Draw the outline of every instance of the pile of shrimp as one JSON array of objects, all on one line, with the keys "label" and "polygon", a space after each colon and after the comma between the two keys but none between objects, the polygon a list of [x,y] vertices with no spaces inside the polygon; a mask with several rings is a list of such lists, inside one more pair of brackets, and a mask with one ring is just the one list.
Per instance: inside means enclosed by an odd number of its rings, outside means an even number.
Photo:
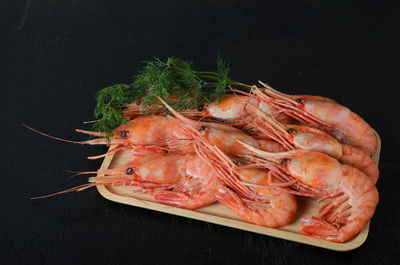
[{"label": "pile of shrimp", "polygon": [[123,149],[131,154],[131,161],[121,167],[91,172],[79,172],[79,174],[94,174],[98,176],[89,178],[89,183],[57,194],[99,185],[123,185],[135,187],[134,191],[150,194],[156,202],[187,209],[196,209],[218,202],[224,205],[246,221],[262,226],[278,227],[290,224],[296,216],[298,196],[316,197],[321,204],[318,216],[302,217],[300,232],[308,236],[335,242],[346,242],[360,232],[373,216],[379,199],[376,183],[379,177],[379,170],[371,155],[377,150],[378,140],[375,131],[360,117],[347,108],[330,99],[316,96],[287,95],[275,90],[261,81],[259,86],[254,85],[249,92],[233,90],[233,94],[225,95],[220,102],[201,105],[196,109],[177,112],[162,99],[158,98],[168,111],[144,115],[140,100],[128,105],[123,111],[124,116],[129,122],[113,130],[111,139],[106,139],[105,133],[82,130],[77,131],[97,138],[81,142],[67,141],[75,143],[97,145],[113,145],[107,153],[89,158],[96,159],[115,154]]}]

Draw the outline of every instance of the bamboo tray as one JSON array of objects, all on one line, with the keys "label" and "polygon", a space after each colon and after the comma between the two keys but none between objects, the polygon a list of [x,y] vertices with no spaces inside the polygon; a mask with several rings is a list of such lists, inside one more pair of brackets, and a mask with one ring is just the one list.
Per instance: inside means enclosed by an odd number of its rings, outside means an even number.
[{"label": "bamboo tray", "polygon": [[[217,224],[252,232],[284,239],[333,250],[340,251],[348,251],[356,248],[362,245],[365,241],[368,235],[370,223],[355,237],[346,243],[335,243],[323,240],[313,238],[300,234],[300,221],[302,217],[316,215],[320,206],[315,199],[297,196],[298,207],[295,219],[289,225],[278,228],[268,228],[250,223],[242,219],[222,204],[217,203],[195,210],[188,210],[170,206],[154,202],[152,196],[133,192],[129,186],[106,186],[100,185],[96,187],[102,196],[112,201],[162,212]],[[122,165],[128,162],[131,157],[126,151],[120,151],[114,155],[105,158],[100,169],[114,168]],[[378,164],[380,155],[381,141],[377,133],[378,139],[378,147],[377,152],[373,154],[373,158]]]}]

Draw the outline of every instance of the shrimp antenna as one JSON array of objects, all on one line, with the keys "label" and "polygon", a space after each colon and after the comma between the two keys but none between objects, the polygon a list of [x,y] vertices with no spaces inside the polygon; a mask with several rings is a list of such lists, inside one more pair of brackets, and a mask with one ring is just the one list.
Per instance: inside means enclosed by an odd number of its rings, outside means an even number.
[{"label": "shrimp antenna", "polygon": [[101,120],[99,120],[98,118],[98,120],[84,121],[83,124],[90,124],[95,123]]},{"label": "shrimp antenna", "polygon": [[160,97],[156,95],[154,95],[172,114],[180,120],[186,122],[190,124],[197,124],[197,122],[186,117],[182,115],[178,112],[176,111],[170,106]]},{"label": "shrimp antenna", "polygon": [[74,174],[70,176],[66,179],[69,180],[73,178],[73,177],[82,175],[91,174],[98,174],[98,172],[96,171],[80,171],[64,170],[67,172],[72,174]]},{"label": "shrimp antenna", "polygon": [[26,127],[26,128],[35,132],[46,137],[48,137],[52,139],[61,141],[66,142],[78,144],[85,144],[88,142],[86,141],[74,141],[61,138],[49,135],[43,132],[37,130],[25,124],[22,124],[22,126]]},{"label": "shrimp antenna", "polygon": [[58,192],[47,195],[35,197],[32,197],[29,199],[33,200],[46,198],[51,197],[62,194],[68,193],[74,191],[81,191],[91,187],[96,186],[96,183],[88,183],[75,187],[71,188]]}]

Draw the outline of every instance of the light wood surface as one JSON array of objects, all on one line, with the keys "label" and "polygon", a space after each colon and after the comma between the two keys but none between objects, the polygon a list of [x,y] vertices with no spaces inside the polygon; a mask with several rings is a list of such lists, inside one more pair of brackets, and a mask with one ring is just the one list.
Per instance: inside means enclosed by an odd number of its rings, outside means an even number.
[{"label": "light wood surface", "polygon": [[[297,213],[295,218],[291,224],[278,228],[269,228],[249,223],[238,216],[222,204],[217,203],[195,210],[188,210],[156,203],[151,195],[146,195],[134,192],[132,187],[126,186],[106,186],[100,185],[96,187],[102,196],[112,201],[153,210],[217,224],[239,229],[275,237],[302,243],[328,249],[339,251],[346,251],[354,249],[362,245],[365,241],[368,235],[370,223],[355,237],[346,243],[335,243],[305,236],[300,233],[300,221],[302,217],[317,215],[320,207],[316,199],[301,197],[297,197],[298,207]],[[101,169],[114,168],[122,165],[128,162],[132,158],[127,151],[121,151],[113,156],[106,157],[102,164]],[[380,155],[381,143],[379,135],[377,133],[379,142],[377,152],[373,154],[373,158],[378,164]]]}]

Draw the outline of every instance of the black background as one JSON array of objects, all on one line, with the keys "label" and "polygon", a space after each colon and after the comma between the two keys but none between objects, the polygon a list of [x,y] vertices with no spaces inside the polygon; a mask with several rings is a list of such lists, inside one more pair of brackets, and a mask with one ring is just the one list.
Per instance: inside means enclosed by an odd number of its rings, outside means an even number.
[{"label": "black background", "polygon": [[[397,9],[385,2],[313,1],[142,1],[23,0],[19,1],[0,1],[0,46],[1,128],[0,132],[1,158],[0,264],[281,264],[394,264],[400,261],[399,200],[399,99],[399,25],[396,21]],[[66,170],[96,170],[102,161],[88,161],[85,157],[104,152],[104,147],[82,146],[59,142],[40,136],[22,127],[22,122],[57,136],[72,139],[86,139],[74,132],[74,128],[88,128],[80,122],[92,119],[95,92],[100,88],[120,82],[128,82],[144,60],[159,57],[175,56],[194,61],[196,69],[213,69],[218,53],[230,63],[234,79],[252,84],[260,79],[285,92],[317,94],[337,100],[365,118],[379,133],[383,142],[380,166],[381,178],[377,186],[380,193],[380,203],[372,221],[367,241],[358,249],[344,253],[331,251],[188,219],[114,203],[102,198],[95,189],[34,201],[28,200],[31,196],[48,194],[86,182],[86,177],[68,180]]]}]

